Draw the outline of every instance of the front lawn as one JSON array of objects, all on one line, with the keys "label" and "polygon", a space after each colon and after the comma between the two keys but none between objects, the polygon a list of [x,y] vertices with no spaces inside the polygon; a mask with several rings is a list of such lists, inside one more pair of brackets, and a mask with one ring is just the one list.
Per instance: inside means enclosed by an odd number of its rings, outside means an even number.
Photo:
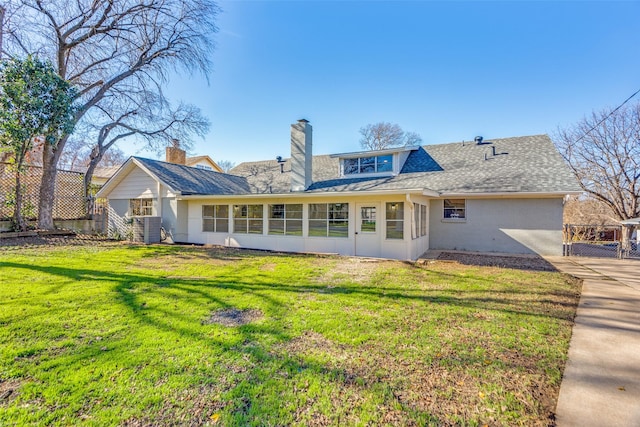
[{"label": "front lawn", "polygon": [[421,267],[407,263],[349,258],[275,254],[216,248],[114,245],[0,248],[0,425],[262,425],[551,425],[579,294],[579,284],[558,273],[468,266],[440,261]]}]

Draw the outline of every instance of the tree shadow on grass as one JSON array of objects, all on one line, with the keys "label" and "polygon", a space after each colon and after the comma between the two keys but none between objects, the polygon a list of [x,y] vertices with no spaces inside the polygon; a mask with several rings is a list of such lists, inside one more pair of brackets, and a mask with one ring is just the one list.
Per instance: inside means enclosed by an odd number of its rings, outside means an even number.
[{"label": "tree shadow on grass", "polygon": [[[231,307],[226,302],[212,295],[212,291],[218,289],[256,296],[264,300],[268,306],[282,308],[283,303],[266,293],[275,291],[290,294],[315,293],[325,295],[338,294],[370,299],[426,302],[436,304],[446,304],[461,307],[478,309],[487,308],[488,303],[493,304],[489,309],[511,314],[516,314],[540,317],[549,317],[549,313],[542,311],[533,311],[531,305],[524,307],[520,305],[521,301],[515,298],[509,298],[510,295],[529,294],[549,297],[545,302],[563,303],[553,300],[553,296],[576,296],[572,294],[561,295],[558,291],[534,292],[530,289],[515,289],[511,288],[506,290],[468,289],[458,292],[445,289],[411,289],[382,284],[378,286],[371,286],[354,283],[344,283],[334,287],[319,283],[284,284],[274,281],[270,274],[263,272],[253,274],[251,280],[239,277],[232,272],[223,272],[211,278],[188,278],[152,277],[136,273],[115,273],[103,271],[65,267],[40,266],[32,264],[0,261],[0,268],[17,268],[55,275],[77,281],[91,280],[96,281],[108,281],[114,283],[114,289],[120,301],[135,313],[139,312],[141,305],[138,294],[131,292],[141,285],[152,285],[155,292],[161,293],[176,289],[207,299],[223,308]],[[431,274],[449,276],[450,274],[430,271]],[[498,296],[482,296],[473,294],[497,294]],[[492,282],[492,278],[486,278],[486,282]],[[182,294],[179,298],[191,298]]]},{"label": "tree shadow on grass", "polygon": [[[466,308],[494,310],[509,314],[565,319],[563,315],[542,310],[537,311],[533,305],[520,305],[521,301],[510,297],[511,291],[472,290],[457,294],[441,289],[413,290],[388,284],[373,286],[345,282],[331,288],[321,283],[282,283],[274,279],[275,275],[262,272],[254,274],[250,279],[234,274],[233,270],[221,269],[219,274],[212,278],[166,277],[150,276],[133,272],[119,273],[80,268],[52,267],[13,262],[0,262],[0,268],[11,268],[50,274],[68,279],[70,283],[86,281],[106,281],[112,283],[116,302],[125,307],[140,324],[155,329],[160,333],[169,333],[209,347],[246,354],[252,361],[254,368],[237,376],[237,380],[224,391],[228,396],[227,409],[241,420],[250,420],[256,411],[267,410],[259,392],[252,391],[247,397],[246,390],[239,385],[265,380],[258,371],[286,372],[291,380],[310,374],[341,387],[359,387],[367,390],[392,407],[406,407],[394,395],[363,381],[347,368],[333,367],[303,355],[292,358],[282,351],[262,345],[265,336],[270,336],[268,342],[285,343],[295,338],[282,322],[274,320],[285,316],[290,309],[285,298],[277,298],[278,293],[298,295],[312,293],[331,300],[331,295],[381,301],[420,302]],[[177,311],[161,306],[147,306],[146,301],[152,294],[166,299],[176,298],[191,305],[204,305],[217,308],[234,308],[236,302],[246,295],[252,297],[266,316],[265,321],[233,328],[238,338],[232,342],[215,334],[201,325],[203,319],[191,313]],[[127,351],[117,347],[103,349],[99,342],[87,346],[66,362],[79,363],[87,359],[111,358],[111,351]],[[431,272],[451,279],[457,276],[447,273]],[[174,250],[168,250],[161,253],[175,255]]]}]

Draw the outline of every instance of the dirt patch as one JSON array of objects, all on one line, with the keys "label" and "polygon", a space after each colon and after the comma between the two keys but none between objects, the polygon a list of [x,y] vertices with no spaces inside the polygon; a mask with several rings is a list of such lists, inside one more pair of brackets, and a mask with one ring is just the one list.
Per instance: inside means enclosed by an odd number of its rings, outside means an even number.
[{"label": "dirt patch", "polygon": [[21,385],[20,381],[12,380],[5,381],[0,381],[0,406],[7,404],[14,400],[18,396],[18,392]]},{"label": "dirt patch", "polygon": [[363,283],[369,281],[374,273],[383,268],[391,266],[397,266],[397,261],[391,261],[382,259],[347,257],[335,257],[335,263],[327,272],[316,279],[319,283],[332,283],[344,280],[348,277],[348,280],[357,283]]},{"label": "dirt patch", "polygon": [[214,311],[203,323],[206,324],[218,324],[231,327],[240,326],[262,319],[264,317],[262,312],[257,309],[249,309],[241,310],[232,308]]},{"label": "dirt patch", "polygon": [[479,266],[487,266],[538,271],[558,271],[551,264],[541,257],[492,255],[478,254],[455,252],[441,252],[437,258],[438,261],[455,261],[461,264]]}]

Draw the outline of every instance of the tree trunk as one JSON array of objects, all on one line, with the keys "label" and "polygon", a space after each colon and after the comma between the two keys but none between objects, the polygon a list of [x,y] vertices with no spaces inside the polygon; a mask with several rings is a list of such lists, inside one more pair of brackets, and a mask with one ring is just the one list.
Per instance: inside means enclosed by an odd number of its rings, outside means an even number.
[{"label": "tree trunk", "polygon": [[43,145],[43,168],[42,181],[40,186],[39,199],[38,222],[38,228],[46,230],[54,230],[53,215],[53,210],[55,199],[55,188],[57,173],[57,165],[60,154],[66,142],[67,136],[58,142],[57,146],[45,142]]},{"label": "tree trunk", "polygon": [[23,198],[23,194],[21,186],[21,172],[19,168],[17,168],[15,174],[15,198],[14,213],[13,218],[14,228],[18,231],[27,231],[27,225],[23,217],[22,212]]},{"label": "tree trunk", "polygon": [[95,169],[102,158],[106,150],[102,150],[100,146],[95,146],[90,154],[90,161],[86,172],[84,178],[86,196],[88,201],[87,206],[87,215],[90,216],[93,214],[94,203],[94,199],[90,193],[91,187],[91,183],[92,179]]}]

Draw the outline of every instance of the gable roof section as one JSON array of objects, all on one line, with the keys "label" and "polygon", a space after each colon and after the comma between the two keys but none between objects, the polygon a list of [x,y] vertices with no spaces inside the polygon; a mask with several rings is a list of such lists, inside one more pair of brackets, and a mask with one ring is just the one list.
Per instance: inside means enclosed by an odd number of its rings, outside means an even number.
[{"label": "gable roof section", "polygon": [[[547,135],[495,139],[478,145],[474,142],[427,145],[411,152],[398,175],[389,177],[341,177],[339,173],[339,157],[332,155],[313,156],[313,183],[305,192],[375,191],[399,191],[420,188],[443,195],[454,194],[516,193],[572,193],[581,191],[575,178]],[[252,193],[290,193],[290,159],[286,159],[283,174],[276,160],[243,163],[232,169],[231,173],[246,177]],[[491,148],[495,146],[495,157]]]},{"label": "gable roof section", "polygon": [[161,182],[166,185],[174,191],[184,195],[223,195],[246,194],[250,193],[247,180],[243,177],[181,165],[154,160],[141,158],[134,158],[138,161]]},{"label": "gable roof section", "polygon": [[102,188],[98,193],[97,197],[105,197],[118,183],[124,179],[133,168],[139,167],[158,182],[169,188],[172,192],[183,195],[238,195],[250,193],[246,178],[208,170],[143,158],[131,157]]}]

